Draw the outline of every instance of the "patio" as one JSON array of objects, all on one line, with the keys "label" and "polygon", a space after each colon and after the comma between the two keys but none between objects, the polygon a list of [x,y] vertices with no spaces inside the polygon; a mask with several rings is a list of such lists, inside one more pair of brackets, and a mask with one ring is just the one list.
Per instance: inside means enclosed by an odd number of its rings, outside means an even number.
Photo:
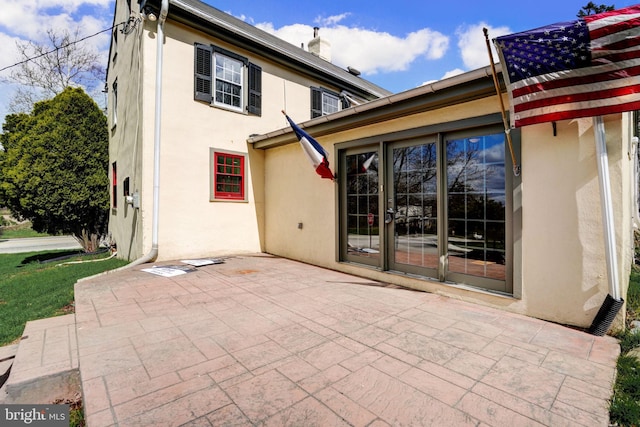
[{"label": "patio", "polygon": [[599,426],[608,426],[608,406],[619,347],[612,337],[597,337],[566,327],[428,293],[407,290],[269,255],[259,254],[230,257],[222,264],[197,267],[197,271],[170,278],[139,271],[149,265],[100,276],[76,284],[76,323],[79,364],[88,426],[218,426],[222,425],[385,426],[414,425],[481,426]]}]

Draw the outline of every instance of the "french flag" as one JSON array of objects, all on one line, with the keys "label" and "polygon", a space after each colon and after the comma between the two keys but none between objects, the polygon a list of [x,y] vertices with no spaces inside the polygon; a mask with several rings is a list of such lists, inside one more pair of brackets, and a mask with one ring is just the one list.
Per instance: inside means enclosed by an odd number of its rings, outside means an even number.
[{"label": "french flag", "polygon": [[328,154],[318,142],[307,133],[295,124],[284,111],[282,111],[296,135],[300,143],[305,154],[315,169],[316,173],[323,178],[334,180],[336,178],[329,168]]}]

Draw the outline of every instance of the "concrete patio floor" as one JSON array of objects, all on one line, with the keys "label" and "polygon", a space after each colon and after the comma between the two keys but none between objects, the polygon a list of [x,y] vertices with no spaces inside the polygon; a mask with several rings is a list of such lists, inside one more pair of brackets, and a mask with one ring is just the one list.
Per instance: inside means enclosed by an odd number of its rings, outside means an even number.
[{"label": "concrete patio floor", "polygon": [[613,337],[597,337],[570,328],[432,294],[384,286],[380,283],[268,255],[256,254],[231,257],[223,264],[200,267],[194,272],[171,278],[152,275],[137,267],[79,282],[75,288],[77,341],[86,419],[89,427],[112,426],[349,426],[608,426],[608,409],[619,346]]}]

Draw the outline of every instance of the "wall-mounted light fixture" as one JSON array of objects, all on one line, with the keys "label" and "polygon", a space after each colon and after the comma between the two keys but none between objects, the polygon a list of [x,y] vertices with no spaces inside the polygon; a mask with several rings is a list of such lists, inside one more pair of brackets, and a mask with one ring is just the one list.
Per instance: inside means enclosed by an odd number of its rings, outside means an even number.
[{"label": "wall-mounted light fixture", "polygon": [[150,21],[154,22],[155,21],[157,20],[157,16],[153,9],[151,7],[147,6],[143,8],[143,16]]}]

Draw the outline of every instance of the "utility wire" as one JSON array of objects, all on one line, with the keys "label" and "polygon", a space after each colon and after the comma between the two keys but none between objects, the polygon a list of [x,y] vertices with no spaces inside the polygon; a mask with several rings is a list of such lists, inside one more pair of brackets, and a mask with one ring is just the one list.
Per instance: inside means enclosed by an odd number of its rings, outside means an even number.
[{"label": "utility wire", "polygon": [[64,49],[70,46],[94,37],[107,31],[109,31],[118,26],[126,23],[122,22],[105,29],[93,34],[74,41],[70,42],[65,45],[56,48],[52,50],[33,57],[28,58],[24,60],[0,69],[0,73],[6,70],[17,66],[31,61],[53,53],[59,50]]}]

